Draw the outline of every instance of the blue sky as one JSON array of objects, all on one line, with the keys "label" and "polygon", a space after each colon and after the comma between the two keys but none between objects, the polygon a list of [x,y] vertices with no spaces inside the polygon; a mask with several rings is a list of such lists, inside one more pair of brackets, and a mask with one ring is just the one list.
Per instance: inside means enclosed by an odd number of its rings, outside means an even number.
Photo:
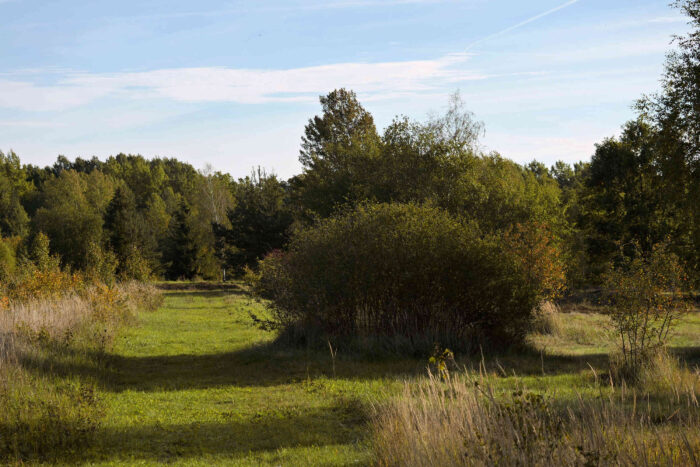
[{"label": "blue sky", "polygon": [[521,163],[537,159],[549,164],[560,159],[571,162],[589,159],[596,141],[617,134],[622,123],[634,115],[630,105],[642,94],[657,91],[671,36],[688,30],[685,20],[663,0],[269,0],[228,2],[163,0],[119,1],[62,1],[0,0],[0,150],[14,149],[26,163],[50,164],[59,155],[103,158],[121,152],[181,158],[200,168],[207,164],[241,177],[258,164],[286,178],[301,171],[297,160],[300,137],[307,119],[319,112],[318,96],[338,87],[352,87],[382,130],[397,113],[420,119],[445,108],[449,93],[459,90],[467,106],[487,126],[483,146]]}]

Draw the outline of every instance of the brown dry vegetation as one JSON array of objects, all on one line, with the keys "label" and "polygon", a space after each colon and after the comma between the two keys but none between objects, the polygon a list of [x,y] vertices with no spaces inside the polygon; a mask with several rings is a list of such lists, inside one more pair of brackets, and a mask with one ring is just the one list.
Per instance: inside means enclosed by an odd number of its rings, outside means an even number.
[{"label": "brown dry vegetation", "polygon": [[523,387],[508,391],[499,388],[494,377],[483,372],[465,372],[451,375],[443,380],[432,375],[424,380],[407,382],[402,393],[389,402],[375,407],[372,425],[375,454],[378,465],[447,466],[464,465],[698,465],[700,449],[700,434],[696,428],[700,419],[700,408],[698,404],[698,375],[665,362],[664,366],[669,386],[647,393],[630,388],[600,385],[598,398],[578,395],[568,400],[530,391]]}]

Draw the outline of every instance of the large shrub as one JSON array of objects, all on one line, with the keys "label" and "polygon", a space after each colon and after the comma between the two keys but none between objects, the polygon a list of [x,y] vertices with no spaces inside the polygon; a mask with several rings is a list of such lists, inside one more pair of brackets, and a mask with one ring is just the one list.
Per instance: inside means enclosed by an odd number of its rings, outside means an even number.
[{"label": "large shrub", "polygon": [[270,323],[306,339],[314,332],[326,338],[377,338],[384,342],[404,342],[416,350],[437,342],[459,348],[472,348],[487,343],[506,345],[521,342],[529,326],[532,311],[541,297],[542,282],[527,271],[517,251],[499,237],[484,234],[473,224],[464,224],[438,208],[406,204],[363,205],[293,235],[288,253],[274,253],[261,263],[259,288],[272,301],[274,318]]}]

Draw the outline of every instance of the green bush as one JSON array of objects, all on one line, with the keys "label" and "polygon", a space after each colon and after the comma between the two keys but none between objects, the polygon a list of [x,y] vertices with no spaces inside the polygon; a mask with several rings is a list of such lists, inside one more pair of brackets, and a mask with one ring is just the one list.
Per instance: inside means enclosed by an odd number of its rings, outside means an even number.
[{"label": "green bush", "polygon": [[16,264],[16,260],[15,253],[13,249],[9,243],[4,241],[0,236],[0,280],[5,280],[14,272]]},{"label": "green bush", "polygon": [[632,244],[636,256],[630,258],[621,252],[619,264],[612,263],[604,278],[607,291],[608,309],[618,337],[620,355],[613,355],[612,363],[613,374],[632,381],[638,380],[643,371],[665,347],[671,331],[678,321],[691,308],[685,293],[689,288],[688,278],[679,258],[670,251],[668,242],[654,246],[650,253],[641,252],[638,244]]},{"label": "green bush", "polygon": [[92,242],[88,245],[85,270],[85,272],[88,278],[98,283],[102,283],[110,285],[114,283],[116,276],[116,272],[118,265],[118,260],[115,254],[110,250],[102,248],[97,242]]},{"label": "green bush", "polygon": [[414,350],[426,351],[437,342],[458,349],[473,349],[488,343],[505,346],[522,342],[531,320],[532,311],[541,298],[542,284],[526,271],[527,265],[501,237],[483,234],[473,223],[466,225],[438,208],[408,204],[363,205],[293,235],[288,253],[275,252],[261,262],[257,287],[260,294],[271,300],[274,319],[265,323],[283,329],[287,335],[305,341],[311,338],[333,338],[334,342],[369,339],[392,344],[402,343]]}]

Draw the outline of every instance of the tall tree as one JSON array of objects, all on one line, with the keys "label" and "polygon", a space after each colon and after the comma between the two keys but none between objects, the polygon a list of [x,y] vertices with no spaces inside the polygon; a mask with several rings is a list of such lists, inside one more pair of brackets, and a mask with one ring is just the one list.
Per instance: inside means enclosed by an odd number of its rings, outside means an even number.
[{"label": "tall tree", "polygon": [[[50,238],[52,251],[60,256],[63,262],[77,268],[84,267],[88,249],[91,242],[101,242],[103,221],[100,209],[107,201],[98,197],[88,182],[97,180],[72,170],[63,170],[57,177],[46,182],[43,189],[41,206],[37,211],[33,219],[34,230],[43,232]],[[105,195],[109,195],[109,190],[98,190]]]},{"label": "tall tree", "polygon": [[286,186],[273,175],[269,175],[260,169],[249,177],[239,180],[235,192],[236,205],[228,211],[229,229],[219,224],[216,229],[220,244],[220,248],[227,266],[239,272],[246,266],[252,266],[267,253],[273,250],[282,248],[288,241],[289,231],[293,218],[289,205]]},{"label": "tall tree", "polygon": [[30,182],[28,182],[26,172],[20,163],[20,159],[15,153],[11,151],[6,155],[0,150],[0,234],[7,236],[21,236],[26,234],[29,222],[29,218],[22,204],[23,197],[29,193],[33,188]]},{"label": "tall tree", "polygon": [[677,49],[668,54],[662,79],[662,92],[645,97],[638,102],[638,107],[644,117],[653,124],[658,135],[656,165],[665,175],[666,182],[658,187],[671,202],[684,212],[679,217],[685,236],[674,239],[674,248],[686,262],[698,281],[700,281],[700,15],[700,0],[677,0],[672,4],[678,8],[689,18],[690,31],[685,35],[675,37]]},{"label": "tall tree", "polygon": [[368,182],[379,156],[380,140],[371,114],[365,110],[359,102],[354,92],[343,89],[331,91],[327,96],[320,97],[323,113],[309,120],[303,135],[299,159],[303,168],[303,174],[295,180],[303,207],[316,214],[323,216],[329,216],[338,206],[368,197]]},{"label": "tall tree", "polygon": [[139,237],[138,215],[136,209],[136,203],[133,194],[129,188],[124,186],[120,186],[116,190],[112,199],[106,209],[104,220],[104,225],[107,237],[107,243],[110,249],[114,251],[119,262],[118,269],[120,273],[124,273],[124,269],[130,256],[139,249],[138,241]]},{"label": "tall tree", "polygon": [[167,276],[171,279],[192,279],[197,273],[197,266],[198,246],[190,225],[190,209],[186,202],[182,200],[172,219],[170,229],[165,258],[164,258],[167,263]]}]

